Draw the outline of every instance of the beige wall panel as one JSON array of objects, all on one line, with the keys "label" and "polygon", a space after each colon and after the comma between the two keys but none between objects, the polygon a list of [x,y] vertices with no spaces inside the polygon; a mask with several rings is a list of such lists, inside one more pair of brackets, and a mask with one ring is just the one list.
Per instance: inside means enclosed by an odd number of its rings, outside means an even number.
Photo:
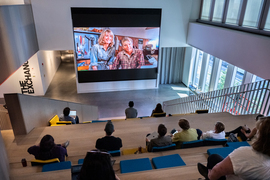
[{"label": "beige wall panel", "polygon": [[76,110],[80,119],[80,122],[94,120],[98,119],[98,107],[89,105],[83,105],[75,103],[70,102],[51,99],[40,97],[18,94],[5,94],[5,100],[7,104],[14,133],[14,135],[22,135],[27,134],[36,127],[41,127],[48,126],[48,121],[55,115],[60,115],[63,113],[63,109],[68,106],[73,110]]}]

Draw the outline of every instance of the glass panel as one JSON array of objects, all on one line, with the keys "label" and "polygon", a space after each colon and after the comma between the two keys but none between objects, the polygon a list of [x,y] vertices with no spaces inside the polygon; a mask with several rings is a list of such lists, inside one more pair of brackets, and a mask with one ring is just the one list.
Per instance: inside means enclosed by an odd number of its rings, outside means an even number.
[{"label": "glass panel", "polygon": [[203,20],[209,20],[210,11],[211,3],[212,0],[204,0],[203,2],[203,6],[201,18]]},{"label": "glass panel", "polygon": [[226,23],[231,24],[238,24],[239,19],[239,15],[240,11],[239,13],[240,10],[241,0],[230,0],[229,3],[229,5],[226,19]]},{"label": "glass panel", "polygon": [[200,76],[201,70],[202,61],[203,57],[203,51],[198,50],[198,53],[196,63],[196,68],[193,84],[193,86],[197,88],[198,86]]},{"label": "glass panel", "polygon": [[218,0],[218,1],[216,0],[215,3],[213,15],[213,17],[212,21],[221,22],[222,20],[223,13],[225,2],[225,0]]},{"label": "glass panel", "polygon": [[221,69],[220,71],[218,83],[217,88],[217,90],[221,89],[225,88],[224,87],[226,76],[228,65],[228,63],[224,61],[222,61]]},{"label": "glass panel", "polygon": [[242,68],[237,68],[237,69],[234,82],[234,86],[238,86],[242,84],[242,81],[244,76],[245,70],[241,69]]},{"label": "glass panel", "polygon": [[209,91],[209,87],[211,75],[213,66],[214,58],[214,56],[210,55],[210,56],[207,69],[207,74],[205,83],[204,92],[208,92]]},{"label": "glass panel", "polygon": [[243,26],[253,27],[257,27],[258,22],[259,18],[259,13],[260,15],[263,0],[248,0],[247,3],[244,19],[243,24]]},{"label": "glass panel", "polygon": [[264,80],[263,78],[256,76],[255,82],[256,82]]},{"label": "glass panel", "polygon": [[267,19],[266,18],[266,23],[264,29],[270,31],[270,7],[269,7]]},{"label": "glass panel", "polygon": [[264,79],[258,76],[254,75],[253,74],[252,82],[256,82],[264,80]]}]

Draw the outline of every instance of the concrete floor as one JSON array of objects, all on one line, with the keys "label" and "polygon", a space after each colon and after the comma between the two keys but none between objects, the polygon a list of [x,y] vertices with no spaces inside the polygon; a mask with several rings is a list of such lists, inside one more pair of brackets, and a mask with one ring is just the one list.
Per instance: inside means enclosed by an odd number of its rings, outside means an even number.
[{"label": "concrete floor", "polygon": [[137,90],[123,91],[111,92],[93,93],[89,93],[77,94],[76,81],[76,76],[73,62],[62,62],[51,83],[44,97],[46,97],[54,99],[67,101],[98,106],[99,110],[99,119],[113,118],[111,117],[121,118],[125,117],[124,111],[128,106],[128,101],[133,100],[135,105],[134,106],[138,111],[138,116],[150,116],[152,111],[155,107],[157,103],[161,103],[164,101],[175,99],[181,96],[190,95],[191,93],[188,88],[182,84],[160,85],[158,89]]}]

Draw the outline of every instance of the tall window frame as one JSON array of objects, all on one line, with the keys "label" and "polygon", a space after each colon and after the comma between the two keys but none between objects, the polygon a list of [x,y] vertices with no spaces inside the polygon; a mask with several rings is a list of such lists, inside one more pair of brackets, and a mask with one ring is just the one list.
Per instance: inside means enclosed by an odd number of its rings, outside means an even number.
[{"label": "tall window frame", "polygon": [[198,88],[200,79],[201,69],[203,56],[204,52],[200,50],[197,49],[196,53],[196,57],[194,65],[194,69],[193,73],[192,84],[193,87]]},{"label": "tall window frame", "polygon": [[208,20],[201,19],[201,15],[203,7],[203,4],[204,0],[202,0],[201,5],[201,10],[199,20],[198,18],[197,22],[223,27],[231,29],[239,30],[256,34],[264,35],[266,36],[270,36],[270,15],[268,15],[270,12],[270,0],[262,0],[261,8],[258,17],[259,18],[256,27],[250,27],[243,25],[243,23],[245,16],[247,5],[249,0],[241,0],[241,5],[239,13],[239,19],[237,24],[227,24],[226,22],[226,18],[228,13],[229,3],[234,0],[225,0],[225,3],[223,11],[222,20],[221,22],[216,22],[218,21],[213,20],[213,14],[215,6],[215,2],[219,0],[212,0],[211,2],[209,18]]},{"label": "tall window frame", "polygon": [[203,92],[208,92],[210,88],[210,86],[212,75],[213,69],[215,58],[215,57],[209,54],[208,53],[208,57],[206,69],[206,77],[204,83]]}]

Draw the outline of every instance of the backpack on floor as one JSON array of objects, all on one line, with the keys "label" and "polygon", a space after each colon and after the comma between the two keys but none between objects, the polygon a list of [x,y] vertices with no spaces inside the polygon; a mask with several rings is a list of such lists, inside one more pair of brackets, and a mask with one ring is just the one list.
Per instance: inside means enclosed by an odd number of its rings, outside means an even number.
[{"label": "backpack on floor", "polygon": [[228,138],[228,142],[239,142],[238,138],[232,133],[231,132]]}]

